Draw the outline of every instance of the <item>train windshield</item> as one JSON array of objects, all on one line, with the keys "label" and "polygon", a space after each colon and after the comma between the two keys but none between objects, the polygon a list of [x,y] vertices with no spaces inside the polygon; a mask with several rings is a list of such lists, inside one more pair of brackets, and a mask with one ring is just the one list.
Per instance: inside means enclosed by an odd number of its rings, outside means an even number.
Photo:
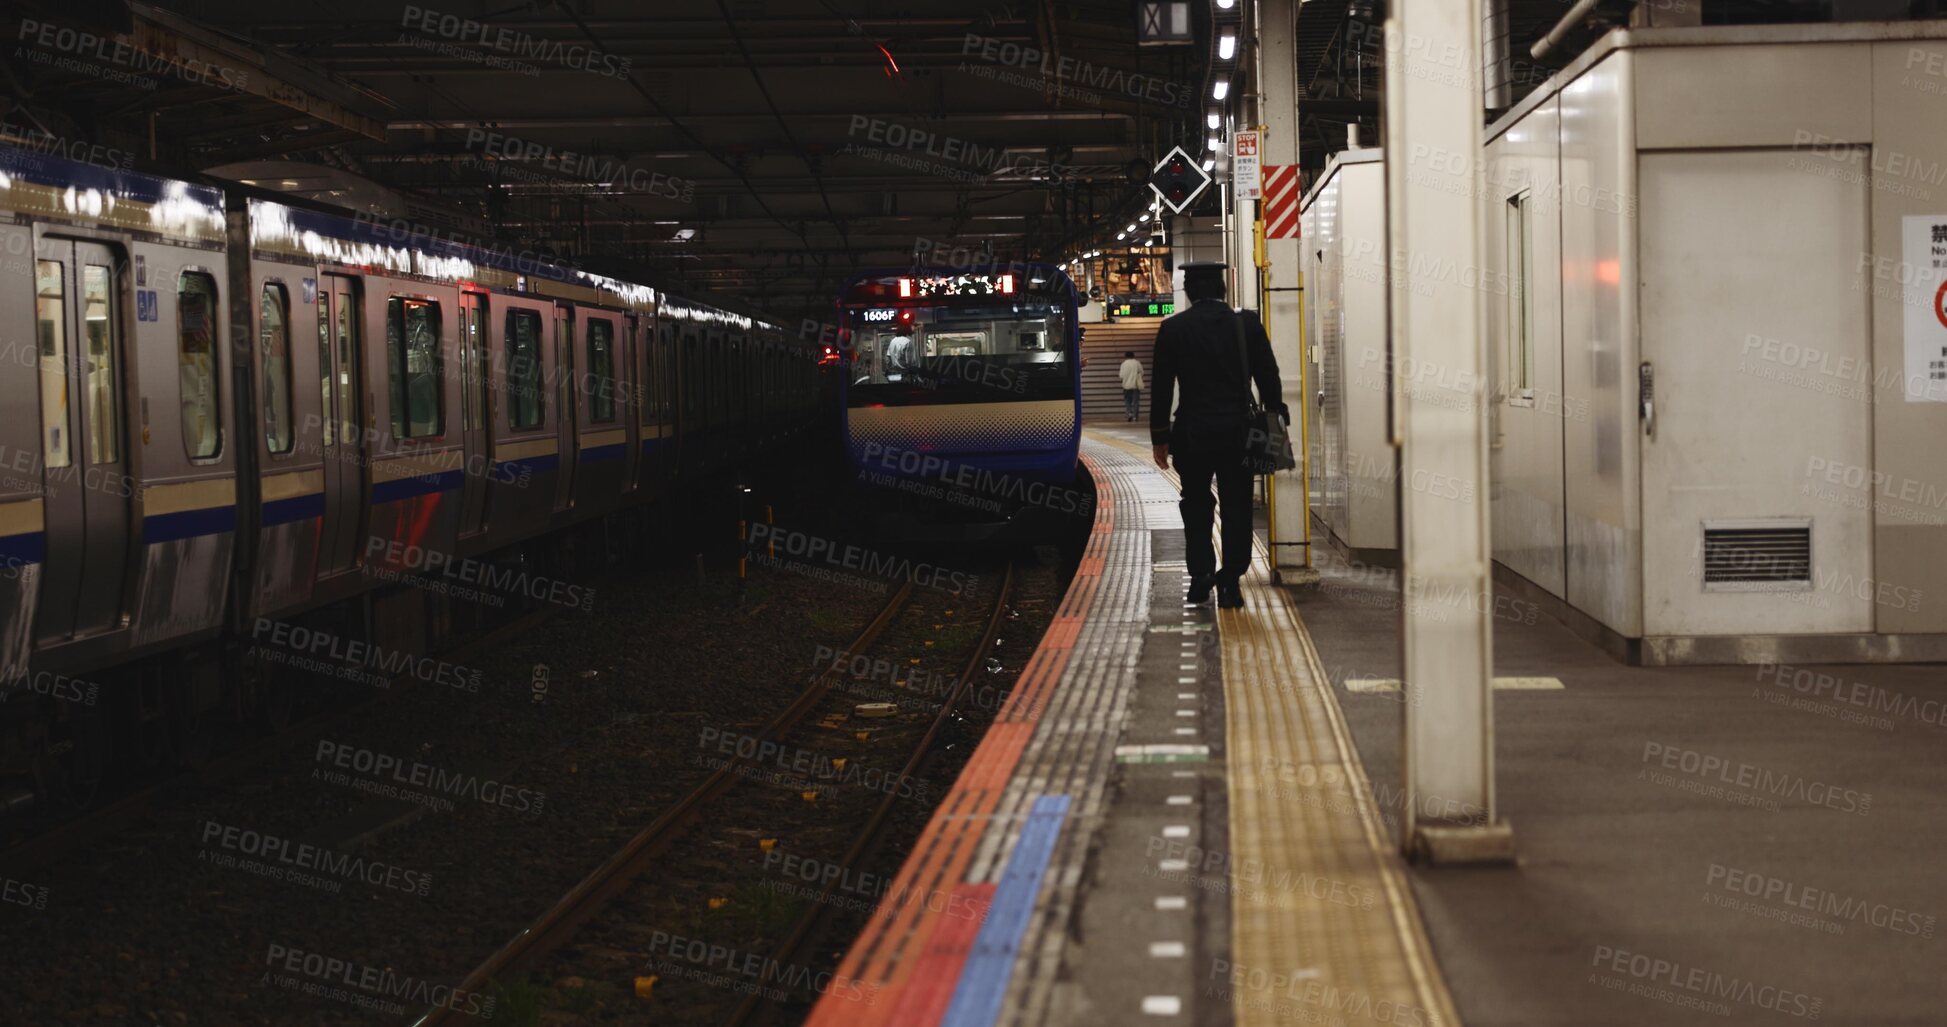
[{"label": "train windshield", "polygon": [[1009,297],[983,296],[853,307],[847,313],[852,360],[847,392],[849,406],[1003,402],[1074,398],[1075,390],[1073,309],[1057,297]]}]

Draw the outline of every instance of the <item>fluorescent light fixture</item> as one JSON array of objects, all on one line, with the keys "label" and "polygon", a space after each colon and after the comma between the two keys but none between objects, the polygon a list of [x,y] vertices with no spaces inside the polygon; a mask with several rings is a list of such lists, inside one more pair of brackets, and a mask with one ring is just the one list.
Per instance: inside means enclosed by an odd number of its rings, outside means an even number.
[{"label": "fluorescent light fixture", "polygon": [[1235,5],[1236,0],[1216,0],[1216,7],[1221,10],[1231,10]]},{"label": "fluorescent light fixture", "polygon": [[1139,220],[1143,222],[1147,222],[1150,218],[1150,212],[1146,211],[1141,215]]},{"label": "fluorescent light fixture", "polygon": [[1137,227],[1136,223],[1131,223],[1123,230],[1127,233],[1132,233],[1136,231]]},{"label": "fluorescent light fixture", "polygon": [[1220,76],[1213,81],[1213,99],[1220,101],[1224,100],[1227,96],[1230,83],[1227,76]]},{"label": "fluorescent light fixture", "polygon": [[1117,237],[1118,241],[1126,239],[1127,233],[1126,232],[1122,233],[1118,233]]},{"label": "fluorescent light fixture", "polygon": [[1208,141],[1208,148],[1212,151],[1216,151],[1221,150],[1222,142],[1220,138],[1216,136],[1212,136]]},{"label": "fluorescent light fixture", "polygon": [[1214,167],[1214,158],[1207,158],[1202,165],[1202,169],[1207,172],[1212,170]]},{"label": "fluorescent light fixture", "polygon": [[675,232],[672,238],[675,241],[689,241],[695,236],[695,228],[683,228]]},{"label": "fluorescent light fixture", "polygon": [[1215,111],[1211,111],[1207,113],[1206,122],[1208,129],[1215,130],[1220,127],[1221,119],[1219,112]]},{"label": "fluorescent light fixture", "polygon": [[1234,32],[1226,32],[1219,36],[1218,47],[1218,55],[1221,60],[1230,60],[1235,56],[1237,38]]}]

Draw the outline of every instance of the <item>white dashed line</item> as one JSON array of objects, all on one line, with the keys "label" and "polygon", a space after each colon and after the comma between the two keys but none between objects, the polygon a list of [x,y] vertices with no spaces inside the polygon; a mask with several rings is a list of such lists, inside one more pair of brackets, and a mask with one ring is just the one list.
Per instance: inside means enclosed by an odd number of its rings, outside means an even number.
[{"label": "white dashed line", "polygon": [[1191,805],[1194,799],[1189,795],[1171,795],[1166,800],[1166,805]]},{"label": "white dashed line", "polygon": [[1190,709],[1180,709],[1175,713],[1179,717],[1194,717],[1197,715],[1197,711]]},{"label": "white dashed line", "polygon": [[1185,838],[1189,837],[1191,830],[1188,825],[1168,825],[1163,828],[1163,836],[1166,838]]},{"label": "white dashed line", "polygon": [[1157,896],[1154,901],[1155,908],[1160,911],[1178,911],[1187,909],[1187,898],[1183,896]]},{"label": "white dashed line", "polygon": [[1162,1016],[1174,1016],[1180,1014],[1182,1004],[1180,998],[1173,996],[1145,996],[1142,1001],[1142,1011],[1147,1014]]},{"label": "white dashed line", "polygon": [[1197,698],[1197,693],[1193,692],[1179,692],[1176,697],[1180,700],[1193,700]]},{"label": "white dashed line", "polygon": [[1149,953],[1152,958],[1182,958],[1186,953],[1186,947],[1184,943],[1179,941],[1150,942]]},{"label": "white dashed line", "polygon": [[1174,730],[1174,734],[1180,736],[1192,736],[1196,734],[1196,729],[1192,728],[1178,728]]},{"label": "white dashed line", "polygon": [[1183,872],[1188,870],[1188,861],[1177,859],[1167,859],[1158,862],[1158,872]]}]

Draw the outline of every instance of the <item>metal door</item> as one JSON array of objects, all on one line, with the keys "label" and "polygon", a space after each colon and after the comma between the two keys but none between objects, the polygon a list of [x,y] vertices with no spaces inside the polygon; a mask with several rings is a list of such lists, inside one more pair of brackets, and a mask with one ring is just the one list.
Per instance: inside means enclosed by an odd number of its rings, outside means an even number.
[{"label": "metal door", "polygon": [[46,551],[36,635],[48,643],[121,626],[133,489],[127,471],[124,425],[123,294],[122,266],[106,245],[48,237],[37,245],[36,308],[41,379],[41,425]]},{"label": "metal door", "polygon": [[489,425],[492,419],[491,390],[492,379],[488,354],[487,295],[475,293],[463,293],[460,300],[463,326],[460,358],[465,462],[460,533],[463,538],[485,530],[492,457]]},{"label": "metal door", "polygon": [[319,577],[352,570],[359,556],[358,542],[366,513],[365,474],[368,441],[362,414],[363,381],[360,369],[359,335],[361,322],[356,283],[348,276],[324,275],[320,291],[322,331],[328,334],[332,351],[325,396],[324,456],[324,520],[320,538]]},{"label": "metal door", "polygon": [[1644,153],[1640,158],[1641,338],[1648,388],[1629,380],[1630,392],[1648,392],[1634,426],[1642,459],[1645,634],[1704,635],[1866,631],[1873,629],[1870,495],[1835,484],[1808,470],[1837,467],[1870,480],[1870,390],[1854,389],[1843,371],[1870,367],[1868,297],[1858,288],[1855,264],[1867,238],[1868,175],[1863,152],[1833,157],[1829,175],[1805,173],[1802,150]]}]

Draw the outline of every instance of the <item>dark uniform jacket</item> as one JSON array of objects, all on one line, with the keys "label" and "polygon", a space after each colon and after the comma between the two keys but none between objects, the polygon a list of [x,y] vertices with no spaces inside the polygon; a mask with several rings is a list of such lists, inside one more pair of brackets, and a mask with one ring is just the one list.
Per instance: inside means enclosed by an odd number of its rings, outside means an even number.
[{"label": "dark uniform jacket", "polygon": [[[1152,443],[1176,448],[1243,447],[1246,411],[1245,388],[1233,318],[1242,318],[1251,371],[1262,405],[1290,420],[1283,400],[1279,370],[1266,333],[1254,311],[1233,312],[1222,300],[1204,299],[1164,321],[1158,331],[1153,357]],[[1180,386],[1181,395],[1171,424],[1172,400]]]}]

